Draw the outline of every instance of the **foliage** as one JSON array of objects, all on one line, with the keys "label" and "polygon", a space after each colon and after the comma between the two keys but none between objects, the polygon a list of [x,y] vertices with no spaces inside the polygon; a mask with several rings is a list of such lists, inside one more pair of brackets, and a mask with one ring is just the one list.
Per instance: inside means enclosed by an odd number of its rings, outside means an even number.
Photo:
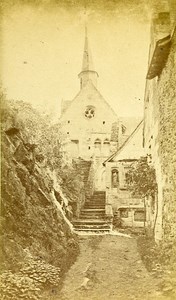
[{"label": "foliage", "polygon": [[15,127],[19,129],[23,139],[28,141],[28,143],[36,145],[36,154],[39,155],[43,154],[45,158],[45,164],[52,169],[61,167],[61,162],[62,158],[61,151],[61,144],[62,136],[59,124],[55,124],[53,125],[49,115],[40,113],[35,109],[28,103],[22,101],[18,101],[10,100],[6,101],[5,96],[1,95],[1,108],[2,106],[1,114],[1,118],[3,126],[7,128],[4,129],[8,129],[8,127]]},{"label": "foliage", "polygon": [[40,295],[43,288],[57,286],[60,280],[59,273],[60,275],[60,268],[55,267],[49,264],[47,264],[43,261],[37,261],[30,259],[18,273],[13,273],[9,271],[4,272],[0,277],[0,293],[1,299],[8,300],[24,299],[28,300],[31,299],[36,300],[40,299]]},{"label": "foliage", "polygon": [[123,226],[123,222],[122,218],[118,217],[120,216],[115,216],[113,219],[113,227],[114,229],[118,228],[122,228]]},{"label": "foliage", "polygon": [[28,300],[33,299],[31,300],[36,300],[40,299],[39,293],[40,289],[36,284],[33,279],[31,279],[27,276],[25,276],[21,274],[15,274],[10,271],[5,271],[0,277],[0,293],[1,299],[6,300],[12,300],[21,299]]},{"label": "foliage", "polygon": [[157,186],[155,170],[152,166],[148,164],[147,159],[146,157],[142,157],[136,162],[132,164],[131,168],[127,174],[127,181],[128,187],[132,190],[133,194],[138,195],[142,197],[149,196],[153,196],[157,190]]},{"label": "foliage", "polygon": [[80,175],[80,171],[76,165],[67,165],[63,158],[61,146],[64,138],[63,134],[61,132],[59,124],[52,124],[50,116],[45,114],[41,114],[28,103],[22,101],[6,100],[5,95],[1,92],[0,96],[1,100],[1,105],[2,109],[1,111],[2,127],[5,131],[10,128],[19,128],[20,134],[24,141],[27,141],[29,145],[34,145],[35,147],[34,153],[36,162],[40,164],[41,163],[43,167],[48,167],[51,171],[55,170],[58,180],[60,177],[60,183],[67,197],[73,201],[77,201],[81,190],[83,185],[81,176]]}]

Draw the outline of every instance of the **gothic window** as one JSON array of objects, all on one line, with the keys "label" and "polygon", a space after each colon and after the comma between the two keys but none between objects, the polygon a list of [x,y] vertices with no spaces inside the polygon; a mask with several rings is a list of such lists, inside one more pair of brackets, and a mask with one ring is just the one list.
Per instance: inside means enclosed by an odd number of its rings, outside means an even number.
[{"label": "gothic window", "polygon": [[95,115],[95,108],[92,106],[88,106],[85,111],[85,117],[88,119],[92,119]]},{"label": "gothic window", "polygon": [[101,146],[101,140],[97,138],[94,143],[94,144],[96,148],[100,148]]},{"label": "gothic window", "polygon": [[95,154],[96,156],[100,156],[101,152],[101,140],[97,138],[94,143],[95,150]]},{"label": "gothic window", "polygon": [[104,142],[104,144],[109,145],[110,143],[108,139],[105,139]]},{"label": "gothic window", "polygon": [[111,173],[111,175],[112,187],[114,188],[118,187],[119,183],[119,171],[117,169],[113,169]]},{"label": "gothic window", "polygon": [[108,156],[109,154],[109,150],[110,144],[109,139],[105,139],[103,143],[103,152],[104,156]]}]

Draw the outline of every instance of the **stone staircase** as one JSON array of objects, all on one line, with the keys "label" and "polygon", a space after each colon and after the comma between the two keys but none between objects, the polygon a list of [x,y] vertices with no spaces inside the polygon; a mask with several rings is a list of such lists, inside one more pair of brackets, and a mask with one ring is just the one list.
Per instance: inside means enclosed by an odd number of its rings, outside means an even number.
[{"label": "stone staircase", "polygon": [[74,220],[73,221],[74,230],[77,232],[94,232],[98,233],[103,232],[110,232],[112,224],[111,221],[106,218],[105,211],[105,192],[97,191],[98,192],[94,192],[94,194],[91,200],[86,202],[84,206],[81,211],[79,218]]}]

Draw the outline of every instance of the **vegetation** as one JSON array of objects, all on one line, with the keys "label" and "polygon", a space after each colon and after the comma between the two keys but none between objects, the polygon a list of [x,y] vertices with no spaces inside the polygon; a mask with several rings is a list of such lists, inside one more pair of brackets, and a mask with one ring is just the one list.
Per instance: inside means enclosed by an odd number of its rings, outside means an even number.
[{"label": "vegetation", "polygon": [[[2,143],[2,172],[1,193],[2,193],[0,222],[1,226],[1,254],[0,298],[5,300],[12,299],[39,299],[39,295],[43,296],[43,292],[58,284],[64,273],[67,269],[74,261],[79,251],[77,239],[68,223],[64,218],[60,207],[64,208],[65,214],[69,217],[70,215],[67,210],[71,211],[76,211],[75,206],[80,195],[80,192],[83,185],[77,168],[73,165],[67,165],[62,156],[61,145],[62,136],[60,132],[59,124],[53,125],[48,115],[42,115],[29,104],[19,101],[7,101],[5,95],[1,92],[1,115],[2,125],[1,129]],[[29,261],[27,255],[28,251],[31,257]],[[72,190],[66,186],[68,183]],[[57,201],[61,204],[56,206]]]},{"label": "vegetation", "polygon": [[1,299],[8,300],[24,299],[29,300],[31,299],[36,300],[41,299],[41,292],[44,287],[54,287],[59,285],[60,279],[60,268],[55,267],[49,264],[47,264],[43,261],[35,260],[31,257],[28,261],[18,273],[13,273],[9,270],[0,275],[0,293]]},{"label": "vegetation", "polygon": [[153,166],[149,165],[147,161],[147,157],[142,157],[136,162],[131,166],[131,168],[127,174],[127,181],[128,187],[132,190],[133,194],[140,195],[138,196],[144,197],[151,196],[155,195],[155,194],[157,190],[157,186],[155,170]]}]

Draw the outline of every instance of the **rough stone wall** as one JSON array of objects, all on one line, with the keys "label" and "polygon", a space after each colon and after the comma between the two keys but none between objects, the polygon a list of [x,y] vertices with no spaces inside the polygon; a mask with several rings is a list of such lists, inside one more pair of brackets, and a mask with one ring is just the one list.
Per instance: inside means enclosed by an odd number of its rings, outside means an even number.
[{"label": "rough stone wall", "polygon": [[176,34],[175,32],[172,38],[170,52],[166,64],[159,77],[147,81],[145,100],[145,114],[144,137],[144,141],[146,152],[147,154],[152,155],[152,161],[156,170],[156,174],[158,186],[157,204],[156,207],[157,213],[153,215],[156,220],[152,220],[152,223],[155,224],[155,237],[156,241],[163,239],[162,241],[175,238],[176,226],[175,218],[176,212],[176,207],[175,203],[176,199],[176,135],[176,77]]},{"label": "rough stone wall", "polygon": [[165,179],[165,183],[163,191],[163,222],[164,238],[176,238],[176,223],[175,219],[176,213],[176,151],[176,31],[172,40],[171,48],[167,63],[158,81],[158,90],[156,102],[158,103],[160,119],[159,120],[159,124],[158,141],[159,145],[158,154],[160,158],[161,162],[161,167],[162,173]]}]

